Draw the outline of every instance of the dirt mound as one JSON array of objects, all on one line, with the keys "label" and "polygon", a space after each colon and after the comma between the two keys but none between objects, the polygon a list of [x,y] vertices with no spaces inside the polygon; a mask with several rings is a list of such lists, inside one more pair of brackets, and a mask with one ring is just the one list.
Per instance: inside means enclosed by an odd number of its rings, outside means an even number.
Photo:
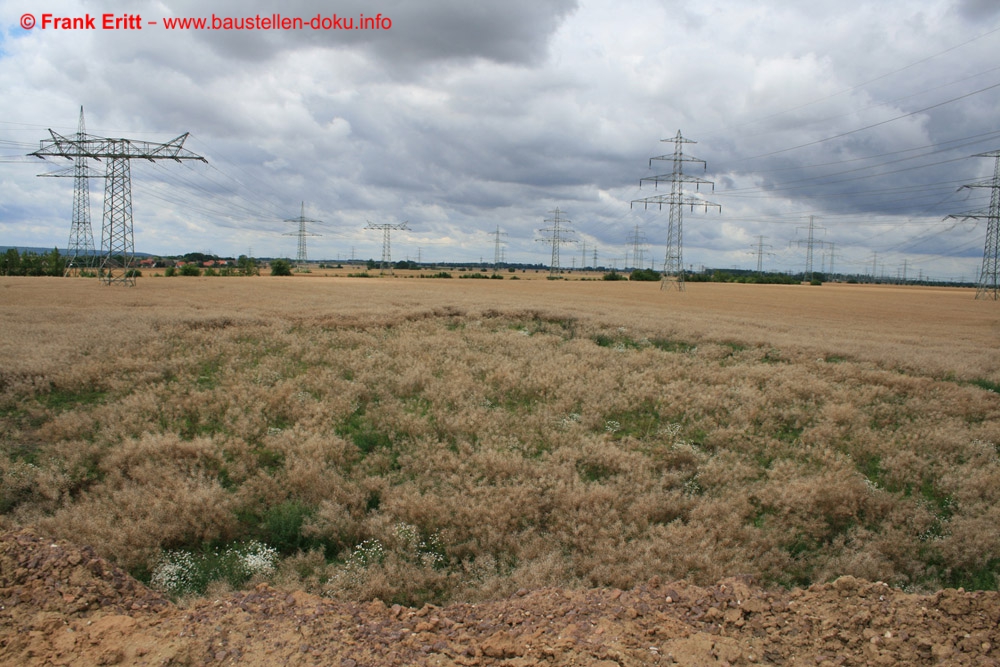
[{"label": "dirt mound", "polygon": [[925,597],[848,577],[804,590],[769,591],[737,577],[706,588],[654,580],[631,590],[534,590],[495,602],[414,609],[380,603],[342,603],[299,592],[280,591],[264,585],[217,600],[202,600],[182,610],[86,549],[48,540],[28,530],[0,535],[0,663],[14,665],[176,664],[305,665],[510,665],[713,665],[788,664],[831,665],[999,665],[996,646],[1000,640],[1000,593],[946,590]]}]

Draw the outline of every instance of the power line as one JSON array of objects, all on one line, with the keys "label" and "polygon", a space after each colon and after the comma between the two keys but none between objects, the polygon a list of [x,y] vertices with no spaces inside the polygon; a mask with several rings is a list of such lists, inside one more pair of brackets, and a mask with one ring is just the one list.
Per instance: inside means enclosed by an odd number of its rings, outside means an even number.
[{"label": "power line", "polygon": [[947,217],[960,217],[964,219],[987,219],[987,231],[980,274],[977,283],[976,299],[1000,300],[1000,150],[979,154],[974,157],[995,157],[994,175],[992,179],[981,181],[963,186],[963,188],[990,188],[991,192],[990,204],[988,210],[978,210]]},{"label": "power line", "polygon": [[735,127],[739,127],[766,120],[802,109],[833,98],[845,93],[854,91],[881,80],[953,51],[1000,31],[1000,28],[995,28],[966,41],[929,56],[908,64],[900,68],[885,73],[863,82],[801,105],[746,122]]},{"label": "power line", "polygon": [[993,89],[1000,87],[1000,82],[972,92],[932,105],[869,125],[806,143],[746,158],[743,160],[750,160],[773,156],[794,150],[823,143],[877,127],[956,102]]}]

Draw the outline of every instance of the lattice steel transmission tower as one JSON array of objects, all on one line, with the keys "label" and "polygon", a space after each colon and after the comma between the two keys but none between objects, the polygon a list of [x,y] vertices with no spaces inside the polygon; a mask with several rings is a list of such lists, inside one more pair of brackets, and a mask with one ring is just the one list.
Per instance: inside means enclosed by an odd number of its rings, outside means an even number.
[{"label": "lattice steel transmission tower", "polygon": [[51,139],[41,141],[40,149],[29,154],[40,158],[61,157],[71,160],[84,159],[106,160],[105,191],[102,233],[102,257],[100,267],[102,283],[135,286],[134,263],[134,243],[130,165],[131,159],[145,159],[151,161],[162,159],[208,161],[182,147],[189,133],[183,134],[167,143],[157,143],[119,138],[103,138],[80,132],[73,138],[67,138],[49,129]]},{"label": "lattice steel transmission tower", "polygon": [[669,218],[666,251],[661,289],[668,284],[674,284],[680,292],[685,289],[683,261],[683,206],[703,206],[706,213],[709,207],[718,207],[721,213],[721,205],[684,193],[684,184],[694,184],[697,191],[702,184],[711,185],[714,192],[714,182],[683,173],[684,163],[701,163],[706,170],[708,164],[703,160],[683,154],[683,145],[697,142],[683,138],[680,129],[674,138],[660,141],[674,143],[674,153],[650,158],[649,163],[650,168],[654,160],[671,161],[673,166],[671,174],[640,178],[640,189],[643,181],[652,181],[657,188],[660,182],[668,182],[672,185],[670,195],[659,195],[631,201],[630,207],[636,203],[643,203],[645,208],[654,203],[661,209],[664,204],[669,205]]},{"label": "lattice steel transmission tower", "polygon": [[[633,232],[630,232],[626,240],[627,245],[632,247],[633,268],[644,269],[645,249],[648,245],[646,236],[640,232],[638,223],[636,224]],[[626,256],[628,252],[626,249]]]},{"label": "lattice steel transmission tower", "polygon": [[757,235],[757,243],[752,247],[757,254],[756,272],[758,275],[762,275],[762,259],[765,254],[769,256],[773,255],[773,253],[765,252],[764,248],[772,248],[773,246],[764,243],[765,236],[761,235]]},{"label": "lattice steel transmission tower", "polygon": [[307,249],[306,238],[311,237],[320,236],[319,234],[307,232],[306,227],[306,223],[320,223],[320,220],[308,219],[304,217],[304,200],[301,204],[300,214],[299,218],[287,219],[283,222],[299,223],[297,232],[291,232],[283,234],[286,236],[298,236],[298,243],[296,263],[299,268],[303,268],[307,261]]},{"label": "lattice steel transmission tower", "polygon": [[548,243],[552,245],[550,268],[550,275],[554,275],[560,272],[560,254],[559,249],[562,244],[567,243],[574,243],[576,240],[566,237],[574,231],[563,226],[572,222],[562,216],[561,210],[557,207],[555,210],[550,212],[553,217],[543,221],[550,224],[550,227],[540,229],[537,231],[548,234],[552,234],[550,238],[536,239],[536,242]]},{"label": "lattice steel transmission tower", "polygon": [[394,274],[391,258],[391,230],[408,230],[407,221],[396,224],[386,223],[376,224],[369,221],[365,229],[380,230],[383,232],[383,242],[382,259],[380,265],[380,275],[383,275],[387,269],[390,274]]},{"label": "lattice steel transmission tower", "polygon": [[[67,246],[66,276],[70,274],[82,265],[91,266],[96,256],[90,214],[90,193],[88,179],[99,176],[91,170],[84,156],[74,158],[74,166],[38,175],[44,177],[74,177],[74,195],[70,234]],[[83,108],[81,105],[76,140],[83,140],[86,134]]]},{"label": "lattice steel transmission tower", "polygon": [[503,246],[506,242],[501,239],[502,236],[507,236],[507,232],[501,232],[498,224],[496,230],[497,231],[491,233],[494,237],[494,244],[495,248],[494,257],[494,265],[493,269],[495,274],[497,272],[500,264],[504,263],[503,250]]},{"label": "lattice steel transmission tower", "polygon": [[[808,233],[805,243],[807,249],[805,273],[803,275],[803,280],[812,282],[814,275],[814,246],[818,244],[821,245],[825,242],[815,240],[815,230],[819,229],[825,232],[825,228],[815,225],[814,216],[809,216],[809,223],[807,227]],[[800,239],[797,245],[802,246],[803,241]],[[796,227],[796,232],[804,227]]]},{"label": "lattice steel transmission tower", "polygon": [[975,155],[974,157],[995,157],[994,174],[992,178],[963,186],[959,189],[982,187],[991,189],[990,205],[988,210],[979,210],[947,216],[948,218],[987,219],[987,230],[981,269],[977,284],[976,299],[985,299],[1000,300],[1000,150]]}]

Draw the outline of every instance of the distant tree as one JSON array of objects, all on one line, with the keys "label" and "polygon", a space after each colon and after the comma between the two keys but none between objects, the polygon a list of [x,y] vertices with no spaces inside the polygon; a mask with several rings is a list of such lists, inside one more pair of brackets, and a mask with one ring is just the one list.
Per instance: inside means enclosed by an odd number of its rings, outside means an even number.
[{"label": "distant tree", "polygon": [[237,261],[237,266],[241,275],[246,276],[254,276],[259,275],[259,268],[255,260],[245,255],[240,255]]},{"label": "distant tree", "polygon": [[196,277],[201,275],[201,270],[196,264],[192,263],[187,263],[180,267],[180,276]]},{"label": "distant tree", "polygon": [[284,259],[276,259],[271,261],[270,265],[271,269],[271,276],[291,276],[292,272],[291,261]]},{"label": "distant tree", "polygon": [[21,270],[20,275],[31,276],[41,276],[46,275],[45,267],[42,256],[29,252],[25,252],[21,257]]},{"label": "distant tree", "polygon": [[216,256],[199,252],[192,252],[184,255],[183,256],[184,261],[197,263],[199,265],[209,260],[218,259]]},{"label": "distant tree", "polygon": [[608,281],[616,281],[627,280],[627,278],[623,275],[614,270],[604,274],[603,280]]},{"label": "distant tree", "polygon": [[631,272],[629,279],[633,281],[659,281],[661,277],[660,273],[651,269],[636,269]]},{"label": "distant tree", "polygon": [[21,272],[21,258],[19,253],[16,248],[9,248],[0,259],[0,275],[11,276],[23,275]]},{"label": "distant tree", "polygon": [[57,248],[53,248],[51,252],[45,255],[43,263],[46,275],[60,277],[65,274],[67,259],[60,254]]}]

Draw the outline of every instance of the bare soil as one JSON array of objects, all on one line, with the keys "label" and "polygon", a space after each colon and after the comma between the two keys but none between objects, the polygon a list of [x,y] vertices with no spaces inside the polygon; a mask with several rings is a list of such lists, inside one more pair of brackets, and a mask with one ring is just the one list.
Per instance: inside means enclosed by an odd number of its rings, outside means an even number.
[{"label": "bare soil", "polygon": [[380,602],[346,603],[260,584],[252,590],[175,605],[95,554],[93,550],[23,530],[0,535],[0,665],[330,665],[350,667],[369,665],[554,665],[628,666],[635,665],[1000,665],[1000,592],[944,590],[931,595],[917,595],[849,577],[806,589],[764,590],[745,578],[730,578],[708,588],[654,579],[631,590],[524,590],[507,599],[487,603],[407,608]]}]

